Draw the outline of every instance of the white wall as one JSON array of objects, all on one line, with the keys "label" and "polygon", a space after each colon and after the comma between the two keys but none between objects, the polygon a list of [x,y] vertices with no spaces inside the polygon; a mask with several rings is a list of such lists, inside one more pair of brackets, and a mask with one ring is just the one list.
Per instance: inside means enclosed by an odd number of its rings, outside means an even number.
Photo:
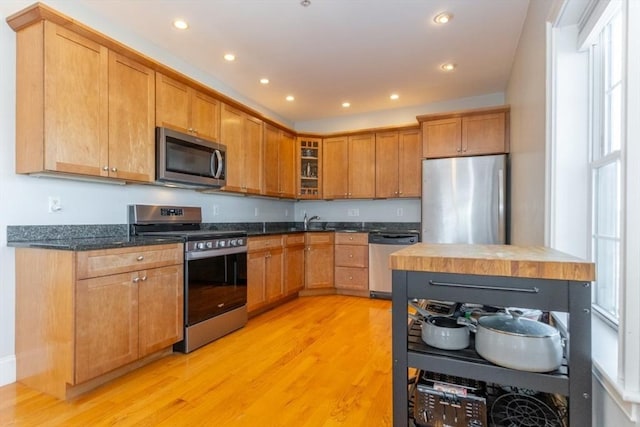
[{"label": "white wall", "polygon": [[546,134],[546,78],[547,54],[546,21],[551,5],[551,0],[537,0],[530,2],[527,16],[514,61],[506,94],[506,101],[511,107],[511,243],[522,245],[541,245],[545,243],[545,158]]}]

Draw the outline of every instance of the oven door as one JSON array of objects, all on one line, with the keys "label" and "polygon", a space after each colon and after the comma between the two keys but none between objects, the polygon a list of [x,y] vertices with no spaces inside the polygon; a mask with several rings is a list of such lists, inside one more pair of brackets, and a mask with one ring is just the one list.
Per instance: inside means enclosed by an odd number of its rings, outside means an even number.
[{"label": "oven door", "polygon": [[186,326],[191,326],[208,319],[245,305],[247,300],[247,259],[246,248],[228,248],[230,249],[202,252],[198,252],[192,255],[188,253],[185,262],[185,320]]}]

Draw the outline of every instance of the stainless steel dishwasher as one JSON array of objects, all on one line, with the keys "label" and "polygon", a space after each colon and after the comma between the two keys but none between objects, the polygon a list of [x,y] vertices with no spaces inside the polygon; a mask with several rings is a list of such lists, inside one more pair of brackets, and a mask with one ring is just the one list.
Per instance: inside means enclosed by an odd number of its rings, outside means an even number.
[{"label": "stainless steel dishwasher", "polygon": [[391,270],[389,266],[389,255],[409,245],[416,244],[419,240],[419,232],[403,232],[380,231],[369,233],[369,283],[370,297],[390,299],[392,290],[391,285]]}]

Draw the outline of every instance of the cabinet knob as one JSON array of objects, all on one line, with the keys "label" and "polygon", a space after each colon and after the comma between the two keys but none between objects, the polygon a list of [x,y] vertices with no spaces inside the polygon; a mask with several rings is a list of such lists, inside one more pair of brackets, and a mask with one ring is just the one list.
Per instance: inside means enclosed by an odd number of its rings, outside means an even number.
[{"label": "cabinet knob", "polygon": [[353,255],[351,254],[349,254],[349,258],[353,258]]},{"label": "cabinet knob", "polygon": [[109,169],[109,167],[107,166],[103,166],[102,170],[104,171],[108,171]]},{"label": "cabinet knob", "polygon": [[352,276],[349,276],[349,280],[352,280]]},{"label": "cabinet knob", "polygon": [[144,256],[143,255],[139,255],[137,258],[137,261],[141,261],[144,260]]},{"label": "cabinet knob", "polygon": [[141,280],[142,281],[146,281],[147,280],[147,276],[146,275],[142,277]]},{"label": "cabinet knob", "polygon": [[193,128],[188,128],[188,132],[191,133],[193,133],[194,129],[193,131]]},{"label": "cabinet knob", "polygon": [[140,278],[138,277],[134,277],[132,281],[135,283],[138,283],[140,280]]},{"label": "cabinet knob", "polygon": [[112,167],[111,170],[113,172],[117,172],[117,168],[116,167]]}]

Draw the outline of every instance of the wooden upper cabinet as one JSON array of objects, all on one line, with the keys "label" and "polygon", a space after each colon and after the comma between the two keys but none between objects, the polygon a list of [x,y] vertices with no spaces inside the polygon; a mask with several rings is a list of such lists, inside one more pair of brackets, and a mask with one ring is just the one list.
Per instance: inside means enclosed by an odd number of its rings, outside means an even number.
[{"label": "wooden upper cabinet", "polygon": [[155,91],[154,84],[155,78],[154,71],[114,52],[109,52],[109,127],[108,131],[110,176],[116,177],[131,181],[145,181],[152,182],[155,178],[155,133],[154,129],[155,107]]},{"label": "wooden upper cabinet", "polygon": [[499,107],[451,113],[437,114],[417,117],[422,126],[423,148],[423,157],[429,158],[463,156],[505,153],[509,151],[509,107]]},{"label": "wooden upper cabinet", "polygon": [[48,21],[42,21],[17,31],[17,105],[16,172],[22,173],[57,172],[97,177],[109,177],[127,180],[148,182],[154,180],[154,133],[153,129],[154,101],[153,87],[155,75],[151,70],[134,61],[126,59],[95,42]]},{"label": "wooden upper cabinet", "polygon": [[223,190],[227,191],[258,194],[262,193],[263,141],[263,125],[262,121],[226,104],[221,105],[221,141],[226,147],[227,176],[226,185]]},{"label": "wooden upper cabinet", "polygon": [[183,83],[170,78],[160,73],[156,73],[156,124],[160,127],[167,127],[185,133],[192,134],[207,140],[220,141],[220,116],[221,102]]},{"label": "wooden upper cabinet", "polygon": [[264,175],[263,179],[264,189],[264,194],[274,196],[291,198],[295,198],[295,138],[291,135],[271,125],[265,124],[264,129]]},{"label": "wooden upper cabinet", "polygon": [[376,162],[375,151],[375,133],[363,134],[365,135],[350,136],[348,139],[349,152],[348,171],[348,198],[373,198],[375,195],[375,166]]},{"label": "wooden upper cabinet", "polygon": [[375,137],[376,157],[376,180],[376,198],[389,198],[398,197],[399,179],[399,139],[398,132],[377,133]]},{"label": "wooden upper cabinet", "polygon": [[323,188],[323,199],[352,198],[373,198],[375,194],[375,134],[364,134],[365,135],[331,137],[323,140],[323,160],[322,164]]},{"label": "wooden upper cabinet", "polygon": [[500,113],[477,115],[462,118],[462,154],[468,155],[502,153],[506,152],[506,128],[505,124],[506,120],[506,113],[500,111]]},{"label": "wooden upper cabinet", "polygon": [[347,177],[349,162],[348,137],[339,137],[325,138],[323,142],[322,173],[323,185],[323,199],[339,199],[348,197],[348,186]]},{"label": "wooden upper cabinet", "polygon": [[418,128],[413,130],[403,130],[398,132],[399,137],[398,156],[398,197],[403,197],[410,198],[421,197],[422,167],[422,161],[421,156],[422,148],[421,133]]},{"label": "wooden upper cabinet", "polygon": [[323,170],[322,162],[323,156],[322,146],[323,142],[321,138],[298,137],[296,146],[297,154],[296,152],[297,197],[300,199],[318,199],[322,198]]}]

